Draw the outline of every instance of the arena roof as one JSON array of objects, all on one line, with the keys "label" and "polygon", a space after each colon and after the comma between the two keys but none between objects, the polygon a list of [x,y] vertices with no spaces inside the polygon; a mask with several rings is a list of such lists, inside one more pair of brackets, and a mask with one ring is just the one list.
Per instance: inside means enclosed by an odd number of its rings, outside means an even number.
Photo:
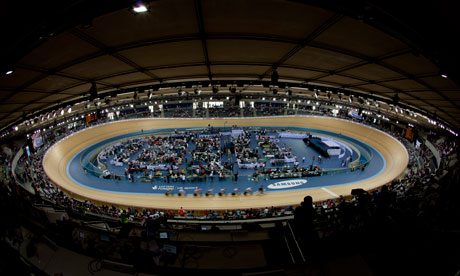
[{"label": "arena roof", "polygon": [[[172,0],[144,1],[149,12],[136,14],[131,8],[135,1],[37,1],[25,9],[22,2],[8,1],[2,4],[2,31],[0,91],[0,129],[52,106],[89,94],[91,84],[95,82],[98,93],[140,85],[177,82],[192,80],[268,80],[276,68],[280,80],[329,86],[391,99],[397,92],[401,103],[416,107],[459,128],[460,124],[460,89],[456,67],[459,60],[454,37],[459,28],[452,24],[456,15],[452,6],[442,2],[433,7],[419,3],[415,6],[405,3],[377,5],[372,1],[341,4],[341,1],[233,0],[206,1],[198,0]],[[13,69],[13,74],[4,74]]]}]

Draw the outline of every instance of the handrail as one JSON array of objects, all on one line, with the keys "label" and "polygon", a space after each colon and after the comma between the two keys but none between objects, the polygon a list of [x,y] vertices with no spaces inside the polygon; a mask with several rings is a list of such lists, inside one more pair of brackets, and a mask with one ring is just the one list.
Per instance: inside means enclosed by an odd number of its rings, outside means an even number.
[{"label": "handrail", "polygon": [[175,218],[173,219],[169,219],[166,221],[173,223],[197,224],[239,224],[243,223],[262,222],[284,221],[293,219],[295,217],[292,215],[281,215],[283,216],[279,216],[267,218],[247,219],[229,219],[225,220],[223,219],[219,220],[199,219],[179,219]]},{"label": "handrail", "polygon": [[16,169],[18,162],[20,158],[24,153],[24,152],[23,148],[20,148],[20,149],[16,154],[14,157],[11,165],[12,165],[11,169],[13,173],[13,177],[15,178],[16,181]]},{"label": "handrail", "polygon": [[306,261],[302,251],[295,236],[291,226],[288,220],[287,224],[293,238],[295,242],[297,248],[300,254],[303,261],[304,262]]},{"label": "handrail", "polygon": [[440,163],[441,158],[439,152],[436,148],[428,139],[424,139],[424,143],[433,154],[434,158],[436,162],[435,165],[437,169],[439,168],[441,161]]}]

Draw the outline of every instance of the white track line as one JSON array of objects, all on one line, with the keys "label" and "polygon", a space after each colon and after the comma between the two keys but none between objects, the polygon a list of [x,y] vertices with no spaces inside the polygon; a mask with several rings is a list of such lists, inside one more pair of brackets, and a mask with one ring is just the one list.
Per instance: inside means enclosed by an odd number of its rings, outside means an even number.
[{"label": "white track line", "polygon": [[338,198],[340,196],[335,193],[331,191],[326,188],[322,187],[324,188],[321,188],[322,190],[328,193],[333,196]]}]

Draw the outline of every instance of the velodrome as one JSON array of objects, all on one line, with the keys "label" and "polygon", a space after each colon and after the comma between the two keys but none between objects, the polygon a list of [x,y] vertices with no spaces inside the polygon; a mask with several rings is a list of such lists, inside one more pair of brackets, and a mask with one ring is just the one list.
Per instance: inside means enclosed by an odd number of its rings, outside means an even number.
[{"label": "velodrome", "polygon": [[[220,210],[246,208],[260,208],[268,206],[276,206],[297,205],[307,194],[312,196],[315,201],[322,201],[342,195],[346,196],[350,194],[353,189],[371,190],[388,183],[397,178],[404,172],[409,160],[407,151],[401,143],[389,135],[381,131],[365,125],[337,118],[310,116],[278,116],[278,117],[199,119],[169,119],[157,118],[117,121],[89,128],[67,137],[49,149],[44,158],[43,164],[44,170],[52,182],[75,197],[85,199],[90,199],[96,202],[126,207],[151,208],[173,210],[181,208],[196,210],[205,210],[209,209]],[[216,127],[233,125],[244,126],[278,126],[305,127],[335,132],[357,139],[373,147],[381,153],[386,162],[386,166],[382,172],[373,178],[351,184],[292,191],[277,192],[262,194],[215,197],[172,196],[120,193],[107,192],[87,188],[72,181],[67,174],[67,165],[73,157],[85,148],[99,141],[119,135],[148,129],[204,127],[209,125]]]}]

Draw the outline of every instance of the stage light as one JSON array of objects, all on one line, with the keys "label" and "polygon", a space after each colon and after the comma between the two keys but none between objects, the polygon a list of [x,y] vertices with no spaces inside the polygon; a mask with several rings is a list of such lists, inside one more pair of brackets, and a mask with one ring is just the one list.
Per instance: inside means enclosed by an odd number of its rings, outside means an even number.
[{"label": "stage light", "polygon": [[152,93],[150,90],[147,94],[148,99],[151,99],[152,97]]},{"label": "stage light", "polygon": [[441,74],[441,77],[446,78],[447,78],[447,75],[443,74]]},{"label": "stage light", "polygon": [[69,112],[67,113],[71,113],[72,112],[72,108],[70,106],[67,111]]},{"label": "stage light", "polygon": [[9,75],[13,73],[15,71],[13,70],[9,70],[4,73],[7,75]]},{"label": "stage light", "polygon": [[141,3],[139,4],[138,5],[133,7],[133,11],[137,13],[143,13],[148,11],[147,7]]}]

